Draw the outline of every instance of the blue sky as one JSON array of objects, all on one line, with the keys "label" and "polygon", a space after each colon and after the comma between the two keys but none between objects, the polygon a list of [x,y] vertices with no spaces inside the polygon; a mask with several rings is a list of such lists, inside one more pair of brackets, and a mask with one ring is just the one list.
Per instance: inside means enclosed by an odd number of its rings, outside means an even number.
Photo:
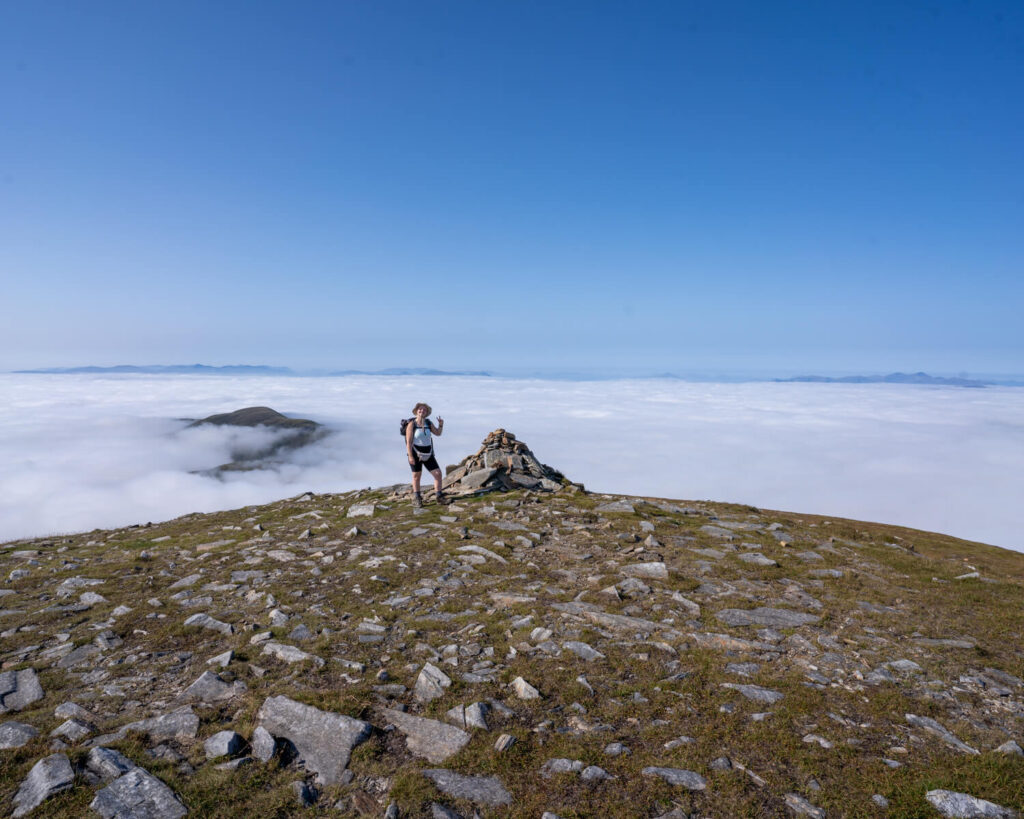
[{"label": "blue sky", "polygon": [[413,366],[636,372],[876,372],[894,370],[1018,374],[1024,372],[1024,8],[1018,3],[618,2],[100,2],[0,4],[0,367],[133,363],[256,363],[345,368]]}]

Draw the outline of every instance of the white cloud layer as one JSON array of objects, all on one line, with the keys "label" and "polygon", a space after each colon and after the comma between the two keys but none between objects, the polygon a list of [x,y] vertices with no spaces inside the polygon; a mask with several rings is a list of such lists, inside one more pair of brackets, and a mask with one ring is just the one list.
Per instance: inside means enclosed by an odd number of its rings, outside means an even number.
[{"label": "white cloud layer", "polygon": [[[912,526],[1024,551],[1018,506],[1024,490],[1024,389],[996,388],[978,390],[892,385],[782,384],[766,383],[716,384],[655,380],[576,382],[449,377],[253,378],[0,375],[0,540],[168,519],[194,511],[210,511],[262,503],[307,491],[324,492],[403,482],[409,477],[397,424],[418,400],[428,401],[446,421],[446,434],[436,444],[441,463],[454,463],[477,448],[488,431],[503,426],[528,443],[541,460],[594,490],[682,499],[709,499]],[[190,473],[228,462],[232,450],[266,443],[267,430],[187,429],[181,418],[196,418],[258,404],[330,425],[337,433],[293,456],[276,470],[229,474],[224,481]]]}]

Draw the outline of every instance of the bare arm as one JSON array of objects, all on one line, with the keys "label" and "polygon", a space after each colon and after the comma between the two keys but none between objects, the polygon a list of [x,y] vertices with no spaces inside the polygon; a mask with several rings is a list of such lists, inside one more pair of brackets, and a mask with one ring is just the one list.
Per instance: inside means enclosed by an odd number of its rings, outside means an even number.
[{"label": "bare arm", "polygon": [[407,455],[410,463],[414,463],[415,457],[413,451],[413,444],[412,444],[415,427],[415,421],[410,421],[406,428]]},{"label": "bare arm", "polygon": [[444,419],[439,417],[438,420],[438,425],[434,425],[433,422],[429,422],[432,433],[437,436],[441,436],[443,433]]}]

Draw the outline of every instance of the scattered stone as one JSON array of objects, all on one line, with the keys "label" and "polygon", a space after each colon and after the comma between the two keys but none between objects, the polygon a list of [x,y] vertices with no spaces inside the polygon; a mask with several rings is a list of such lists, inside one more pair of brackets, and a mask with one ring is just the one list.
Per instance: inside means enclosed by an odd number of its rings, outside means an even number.
[{"label": "scattered stone", "polygon": [[88,723],[82,721],[75,718],[72,718],[67,720],[51,732],[50,736],[57,737],[62,737],[72,743],[77,743],[95,731],[95,727]]},{"label": "scattered stone", "polygon": [[661,562],[647,562],[643,563],[629,564],[620,568],[621,573],[631,577],[640,577],[650,579],[663,580],[667,580],[669,576],[668,570],[665,563]]},{"label": "scattered stone", "polygon": [[627,755],[630,753],[630,749],[621,742],[612,742],[605,746],[603,753],[608,756],[614,756]]},{"label": "scattered stone", "polygon": [[197,613],[189,617],[184,621],[184,625],[204,628],[219,632],[225,635],[230,635],[234,633],[234,629],[232,625],[219,621],[204,613]]},{"label": "scattered stone", "polygon": [[405,735],[408,750],[415,755],[423,757],[432,763],[438,764],[443,762],[463,748],[471,739],[471,735],[460,729],[435,720],[410,715],[395,709],[383,709],[381,714]]},{"label": "scattered stone", "polygon": [[759,552],[746,552],[738,555],[739,560],[751,564],[763,567],[776,567],[779,565],[777,561],[766,556]]},{"label": "scattered stone", "polygon": [[952,747],[964,753],[978,756],[980,752],[964,743],[934,719],[926,717],[922,717],[906,713],[905,718],[909,724],[922,729],[936,736]]},{"label": "scattered stone", "polygon": [[8,749],[19,748],[23,746],[31,740],[39,735],[39,731],[32,726],[27,724],[14,721],[10,721],[0,724],[0,749]]},{"label": "scattered stone", "polygon": [[583,769],[580,774],[580,779],[585,782],[593,782],[609,780],[616,778],[600,767],[591,765]]},{"label": "scattered stone", "polygon": [[89,807],[105,819],[178,819],[186,815],[188,811],[176,795],[165,783],[142,768],[134,767],[97,793]]},{"label": "scattered stone", "polygon": [[74,773],[69,760],[65,755],[57,753],[42,759],[36,763],[20,786],[12,800],[15,808],[11,816],[20,817],[29,813],[47,799],[72,787],[74,780]]},{"label": "scattered stone", "polygon": [[756,702],[771,705],[783,699],[784,695],[780,692],[759,686],[754,685],[731,683],[722,683],[721,686],[727,688],[737,691],[746,698]]},{"label": "scattered stone", "polygon": [[505,789],[497,777],[466,776],[442,769],[426,769],[421,773],[433,782],[442,793],[453,798],[465,799],[475,803],[493,807],[512,804],[511,794]]},{"label": "scattered stone", "polygon": [[527,682],[521,676],[515,678],[510,684],[510,686],[518,697],[525,700],[537,699],[541,696],[539,691]]},{"label": "scattered stone", "polygon": [[802,815],[812,817],[812,819],[825,819],[826,813],[823,809],[814,805],[804,798],[797,794],[788,792],[785,796],[785,803],[787,808],[797,815]]},{"label": "scattered stone", "polygon": [[209,737],[204,743],[204,750],[208,760],[223,756],[233,756],[244,747],[244,740],[240,734],[230,730],[222,730]]},{"label": "scattered stone", "polygon": [[635,514],[635,507],[630,503],[623,500],[618,500],[603,504],[597,507],[595,511],[599,512],[614,513],[622,513]]},{"label": "scattered stone", "polygon": [[187,701],[197,701],[207,703],[215,703],[230,699],[243,693],[247,690],[246,684],[240,680],[229,684],[223,680],[215,673],[211,671],[206,671],[182,693],[180,699]]},{"label": "scattered stone", "polygon": [[267,641],[264,645],[262,652],[263,655],[270,655],[284,662],[291,663],[304,662],[308,661],[313,662],[316,666],[321,667],[325,665],[325,661],[321,658],[301,650],[297,647],[272,641]]},{"label": "scattered stone", "polygon": [[356,504],[349,507],[346,516],[350,518],[355,517],[373,517],[377,507],[373,502],[368,504]]},{"label": "scattered stone", "polygon": [[90,750],[85,763],[85,770],[95,778],[96,782],[111,782],[136,767],[135,763],[117,751],[103,747],[95,747]]},{"label": "scattered stone", "polygon": [[0,672],[0,713],[22,710],[32,703],[42,698],[44,694],[34,669],[30,668],[17,671],[8,671]]},{"label": "scattered stone", "polygon": [[515,744],[516,740],[514,736],[507,734],[501,734],[495,742],[495,750],[500,753],[508,750]]},{"label": "scattered stone", "polygon": [[251,750],[254,757],[264,763],[268,763],[273,756],[276,750],[276,742],[273,736],[261,725],[254,730],[250,743]]},{"label": "scattered stone", "polygon": [[326,786],[338,784],[347,766],[352,749],[370,736],[372,727],[369,723],[300,703],[283,696],[273,696],[264,701],[257,715],[260,725],[273,736],[289,740],[295,747],[300,761],[310,770],[316,773],[318,782]]},{"label": "scattered stone", "polygon": [[706,789],[706,780],[695,772],[683,769],[651,766],[643,769],[641,773],[647,776],[656,776],[662,779],[670,785],[682,787],[692,791]]},{"label": "scattered stone", "polygon": [[886,797],[881,794],[877,794],[872,795],[871,800],[874,804],[883,809],[887,809],[889,806],[889,801]]},{"label": "scattered stone", "polygon": [[1012,739],[995,748],[996,752],[1004,754],[1021,756],[1024,755],[1024,751],[1018,743]]},{"label": "scattered stone", "polygon": [[562,644],[564,648],[572,652],[584,660],[590,662],[599,659],[604,659],[605,655],[595,649],[586,643],[578,641],[567,641]]},{"label": "scattered stone", "polygon": [[776,627],[796,627],[816,622],[821,618],[817,616],[789,610],[762,607],[749,610],[735,609],[724,609],[715,614],[716,619],[730,626],[741,626],[754,625]]},{"label": "scattered stone", "polygon": [[318,800],[318,793],[309,784],[304,781],[295,781],[291,783],[291,788],[299,805],[303,807],[310,807]]},{"label": "scattered stone", "polygon": [[442,695],[445,689],[451,686],[453,680],[430,662],[424,664],[417,678],[414,688],[414,695],[420,701],[426,703]]},{"label": "scattered stone", "polygon": [[1017,811],[967,794],[940,789],[929,791],[924,795],[927,801],[944,816],[950,819],[1018,819],[1019,815]]}]

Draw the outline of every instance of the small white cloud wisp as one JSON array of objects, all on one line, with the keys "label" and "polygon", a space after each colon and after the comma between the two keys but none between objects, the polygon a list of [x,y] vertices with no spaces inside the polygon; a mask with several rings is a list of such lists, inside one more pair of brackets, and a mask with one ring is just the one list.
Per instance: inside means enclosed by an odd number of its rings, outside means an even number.
[{"label": "small white cloud wisp", "polygon": [[[405,482],[409,475],[397,423],[422,399],[446,420],[445,435],[436,442],[441,463],[455,463],[476,449],[487,432],[503,426],[528,443],[541,460],[594,490],[682,499],[708,499],[912,526],[1024,551],[1016,510],[1024,490],[1024,390],[1011,388],[965,389],[872,384],[862,385],[777,383],[709,384],[656,379],[582,382],[455,377],[354,377],[334,378],[49,376],[0,374],[0,541],[169,519],[184,514],[259,504],[306,491],[327,492]],[[314,445],[295,451],[272,469],[229,473],[220,478],[199,474],[231,460],[232,452],[259,450],[274,438],[271,430],[188,426],[185,420],[257,405],[327,424],[333,433]]]}]

